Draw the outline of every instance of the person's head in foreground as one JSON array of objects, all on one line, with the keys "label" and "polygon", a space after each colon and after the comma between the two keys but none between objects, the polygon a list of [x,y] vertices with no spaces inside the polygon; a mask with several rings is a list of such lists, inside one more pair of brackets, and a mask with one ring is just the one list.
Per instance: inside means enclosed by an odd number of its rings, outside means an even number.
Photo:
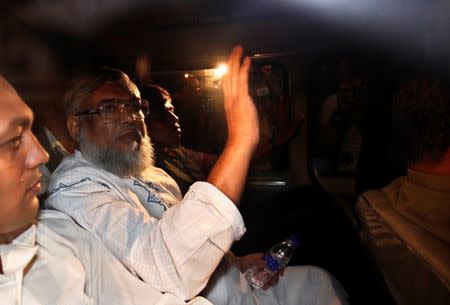
[{"label": "person's head in foreground", "polygon": [[33,119],[33,114],[31,110],[22,100],[14,89],[1,75],[0,78],[0,171],[2,175],[0,182],[0,244],[9,243],[32,225],[35,220],[39,207],[37,193],[41,190],[39,165],[44,164],[48,161],[48,155],[37,140],[31,130]]},{"label": "person's head in foreground", "polygon": [[399,91],[394,101],[393,110],[393,127],[398,133],[398,148],[401,149],[406,158],[409,167],[415,170],[440,175],[450,175],[450,90],[448,85],[442,80],[417,79],[409,82],[403,87]]},{"label": "person's head in foreground", "polygon": [[72,137],[77,143],[78,148],[86,159],[96,165],[122,177],[130,175],[138,175],[145,168],[153,163],[153,149],[145,125],[144,120],[148,113],[149,104],[146,100],[141,99],[140,93],[136,86],[124,72],[110,68],[99,68],[88,76],[78,81],[74,87],[66,94],[65,105],[68,129]]}]

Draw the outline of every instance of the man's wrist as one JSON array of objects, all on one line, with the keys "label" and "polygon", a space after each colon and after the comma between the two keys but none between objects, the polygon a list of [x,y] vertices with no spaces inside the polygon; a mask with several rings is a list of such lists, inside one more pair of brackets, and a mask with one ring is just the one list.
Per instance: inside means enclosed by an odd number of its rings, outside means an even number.
[{"label": "man's wrist", "polygon": [[235,140],[229,139],[226,144],[224,151],[226,150],[230,150],[237,154],[241,154],[243,156],[248,156],[251,158],[252,155],[256,149],[258,145],[258,141],[249,141]]}]

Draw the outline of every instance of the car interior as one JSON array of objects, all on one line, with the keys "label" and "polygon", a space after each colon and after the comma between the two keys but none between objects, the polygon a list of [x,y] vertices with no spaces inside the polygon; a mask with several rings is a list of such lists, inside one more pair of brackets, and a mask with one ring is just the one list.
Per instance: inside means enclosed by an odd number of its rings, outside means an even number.
[{"label": "car interior", "polygon": [[[259,0],[240,1],[172,0],[90,0],[6,0],[0,6],[0,73],[8,79],[34,111],[36,126],[45,126],[69,153],[74,151],[74,144],[66,129],[62,100],[73,79],[85,71],[100,66],[114,67],[125,71],[138,86],[152,81],[169,90],[180,123],[182,145],[195,150],[218,155],[224,146],[227,134],[224,115],[221,82],[228,53],[234,45],[241,44],[252,62],[249,80],[249,92],[256,105],[260,121],[261,140],[250,167],[240,209],[247,227],[247,234],[233,245],[232,251],[238,255],[265,251],[294,232],[299,236],[300,246],[289,264],[296,265],[317,265],[329,271],[342,285],[351,304],[450,304],[450,246],[435,239],[385,205],[381,194],[376,191],[407,172],[405,162],[392,147],[393,137],[391,122],[392,99],[399,86],[410,76],[422,73],[450,77],[450,5],[449,1],[353,0]],[[54,170],[62,156],[52,158],[50,166]],[[332,113],[342,109],[339,117]]]}]

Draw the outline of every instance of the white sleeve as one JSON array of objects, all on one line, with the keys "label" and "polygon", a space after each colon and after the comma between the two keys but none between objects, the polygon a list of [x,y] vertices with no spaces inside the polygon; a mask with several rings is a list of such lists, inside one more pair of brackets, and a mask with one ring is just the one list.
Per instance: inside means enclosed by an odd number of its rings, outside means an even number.
[{"label": "white sleeve", "polygon": [[106,246],[131,272],[136,274],[151,286],[162,292],[168,292],[186,300],[190,299],[199,293],[205,286],[210,276],[220,261],[224,253],[228,251],[233,241],[240,238],[245,231],[241,215],[231,201],[213,186],[207,183],[195,183],[180,204],[168,209],[160,220],[151,217],[143,210],[126,201],[120,200],[108,186],[107,182],[98,180],[91,175],[89,179],[59,183],[59,188],[50,195],[46,202],[46,206],[65,212],[83,227],[95,234]]},{"label": "white sleeve", "polygon": [[[112,305],[118,304],[141,305],[186,305],[183,299],[169,293],[161,293],[132,274],[101,244],[95,236],[73,223],[66,215],[53,211],[45,211],[40,214],[38,242],[41,249],[40,255],[46,255],[44,268],[53,275],[53,279],[57,283],[50,283],[50,289],[57,287],[61,295],[60,300],[64,300],[63,296],[70,298],[69,304],[81,304]],[[203,298],[195,297],[196,304],[211,304]],[[46,283],[46,277],[41,277],[40,282]],[[79,288],[84,286],[83,295],[81,295]],[[47,298],[47,304],[56,299]]]}]

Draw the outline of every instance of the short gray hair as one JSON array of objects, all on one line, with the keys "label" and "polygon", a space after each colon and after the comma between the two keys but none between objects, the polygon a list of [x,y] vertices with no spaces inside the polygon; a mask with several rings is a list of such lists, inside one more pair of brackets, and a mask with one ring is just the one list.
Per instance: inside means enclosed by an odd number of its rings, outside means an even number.
[{"label": "short gray hair", "polygon": [[81,104],[97,89],[106,83],[111,83],[116,84],[140,99],[140,93],[137,87],[127,74],[120,70],[108,67],[102,67],[78,79],[72,87],[66,94],[64,98],[64,105],[66,118],[82,111]]}]

